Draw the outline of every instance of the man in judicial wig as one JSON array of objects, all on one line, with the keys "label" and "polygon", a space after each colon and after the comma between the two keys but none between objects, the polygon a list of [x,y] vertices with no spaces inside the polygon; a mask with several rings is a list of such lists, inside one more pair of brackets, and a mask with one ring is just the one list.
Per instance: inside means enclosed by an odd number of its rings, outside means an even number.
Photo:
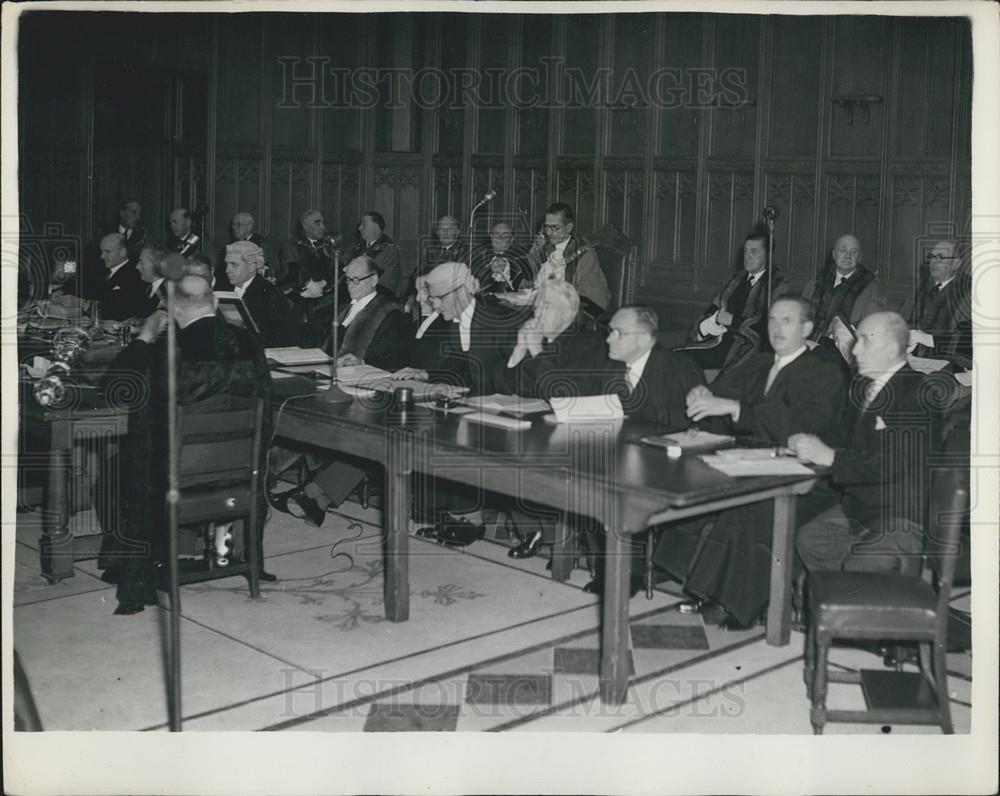
[{"label": "man in judicial wig", "polygon": [[295,345],[294,328],[294,319],[288,302],[275,286],[258,273],[264,266],[264,252],[260,247],[248,240],[227,245],[225,259],[227,277],[234,287],[233,292],[242,299],[259,331],[261,344],[264,348]]},{"label": "man in judicial wig", "polygon": [[743,246],[743,269],[732,276],[724,285],[689,333],[689,342],[682,347],[703,370],[720,370],[736,366],[756,353],[770,350],[767,337],[768,279],[771,279],[771,300],[791,290],[784,276],[769,266],[769,237],[764,233],[752,233],[746,237]]},{"label": "man in judicial wig", "polygon": [[[96,502],[104,534],[98,566],[105,571],[102,580],[117,584],[118,605],[114,614],[131,615],[156,602],[157,566],[166,557],[167,523],[166,508],[167,456],[150,454],[165,451],[167,430],[166,335],[161,334],[169,321],[165,310],[157,310],[147,318],[138,336],[120,352],[108,370],[102,388],[110,404],[129,410],[128,431],[116,460],[106,472],[128,475],[98,485]],[[263,438],[269,439],[271,379],[262,351],[250,333],[227,324],[217,312],[210,284],[201,276],[185,275],[176,284],[173,321],[177,327],[177,399],[180,406],[217,397],[223,407],[230,396],[265,399]],[[122,379],[144,382],[148,389],[123,388]],[[276,579],[261,570],[263,580]]]},{"label": "man in judicial wig", "polygon": [[[792,435],[808,433],[833,443],[840,438],[847,385],[842,367],[812,350],[806,343],[814,328],[811,305],[801,297],[788,294],[773,301],[768,317],[768,335],[775,354],[759,354],[720,375],[710,387],[698,386],[687,397],[687,415],[696,422],[715,417],[726,418],[732,431],[748,435],[756,442],[784,447]],[[684,522],[664,528],[654,554],[654,562],[684,584],[685,590],[699,599],[688,605],[704,612],[722,614],[714,606],[721,606],[726,614],[719,616],[725,629],[746,629],[762,616],[768,600],[770,576],[773,503],[767,501],[720,513],[713,523]]]},{"label": "man in judicial wig", "polygon": [[465,263],[449,262],[437,266],[425,277],[428,297],[433,311],[437,311],[448,326],[447,335],[439,344],[423,368],[408,367],[394,373],[394,378],[410,378],[466,386],[473,396],[503,392],[506,364],[514,346],[521,314],[501,304],[490,296],[476,296],[479,285]]},{"label": "man in judicial wig", "polygon": [[338,320],[340,328],[339,347],[335,354],[338,366],[353,365],[364,363],[384,370],[395,370],[403,364],[408,340],[408,328],[405,316],[387,290],[380,289],[380,273],[375,260],[368,256],[362,255],[351,260],[344,269],[344,276],[351,303],[343,309]]},{"label": "man in judicial wig", "polygon": [[910,315],[910,349],[916,356],[949,360],[964,369],[972,368],[971,277],[968,271],[962,268],[962,259],[955,241],[942,240],[936,243],[927,256],[927,275],[920,284]]},{"label": "man in judicial wig", "polygon": [[828,468],[837,499],[829,508],[803,525],[796,534],[796,549],[807,571],[824,570],[896,571],[906,575],[919,572],[923,541],[924,496],[921,488],[926,482],[927,453],[937,434],[937,426],[922,390],[923,378],[907,364],[906,350],[911,336],[905,320],[894,311],[872,314],[861,322],[853,351],[859,375],[852,387],[846,420],[846,441],[831,443],[812,432],[793,434],[786,444],[803,462]]},{"label": "man in judicial wig", "polygon": [[885,302],[880,282],[862,263],[863,252],[861,243],[854,235],[846,234],[836,239],[831,254],[833,259],[808,282],[802,296],[813,304],[814,324],[810,340],[820,341],[829,336],[831,323],[838,314],[846,321],[856,326],[865,316],[885,309]]}]

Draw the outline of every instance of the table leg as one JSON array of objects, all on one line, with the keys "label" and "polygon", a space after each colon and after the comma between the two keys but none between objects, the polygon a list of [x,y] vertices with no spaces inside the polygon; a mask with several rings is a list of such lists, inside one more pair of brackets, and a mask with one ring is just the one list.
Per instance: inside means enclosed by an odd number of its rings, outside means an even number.
[{"label": "table leg", "polygon": [[792,578],[794,559],[794,538],[796,503],[795,495],[775,497],[772,542],[772,561],[770,579],[770,600],[768,610],[766,636],[768,644],[774,646],[786,646],[790,640]]},{"label": "table leg", "polygon": [[600,675],[600,695],[603,703],[613,705],[622,704],[626,701],[629,677],[628,654],[628,613],[630,554],[627,535],[620,527],[606,531],[601,658]]},{"label": "table leg", "polygon": [[384,582],[385,612],[388,620],[394,622],[408,621],[409,616],[409,588],[408,565],[409,538],[408,533],[411,509],[410,472],[407,455],[410,446],[408,441],[399,434],[387,438],[386,487],[387,498],[384,516],[386,539]]},{"label": "table leg", "polygon": [[555,536],[552,554],[552,579],[558,582],[564,582],[570,577],[575,563],[574,527],[568,522],[565,514],[561,514],[555,529]]},{"label": "table leg", "polygon": [[67,480],[70,470],[70,451],[53,448],[49,453],[48,479],[44,498],[45,514],[43,518],[43,533],[40,546],[42,574],[51,584],[74,575],[74,552],[73,541],[68,531],[69,515]]}]

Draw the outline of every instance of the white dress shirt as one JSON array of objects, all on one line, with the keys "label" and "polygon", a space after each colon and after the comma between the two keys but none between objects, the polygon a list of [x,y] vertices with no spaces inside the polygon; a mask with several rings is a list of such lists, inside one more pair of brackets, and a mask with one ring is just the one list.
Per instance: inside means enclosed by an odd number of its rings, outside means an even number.
[{"label": "white dress shirt", "polygon": [[651,348],[633,362],[626,364],[626,379],[629,385],[630,392],[635,389],[641,378],[651,353]]},{"label": "white dress shirt", "polygon": [[129,262],[126,260],[109,269],[106,279],[110,281],[117,272]]},{"label": "white dress shirt", "polygon": [[245,281],[242,285],[234,286],[234,292],[237,297],[242,298],[245,292],[253,281],[257,274],[253,274],[250,278]]},{"label": "white dress shirt", "polygon": [[452,322],[459,324],[459,330],[461,346],[463,352],[468,352],[471,347],[471,331],[472,319],[475,308],[475,298],[473,298],[463,312],[456,318]]},{"label": "white dress shirt", "polygon": [[835,290],[843,281],[849,280],[855,272],[853,270],[847,274],[842,274],[837,270],[835,280],[834,286]]},{"label": "white dress shirt", "polygon": [[346,328],[362,310],[378,295],[374,291],[358,300],[352,300],[349,311],[341,324]]},{"label": "white dress shirt", "polygon": [[807,350],[807,346],[802,345],[798,350],[786,355],[775,355],[775,360],[768,374],[764,393],[767,394],[781,369],[785,367],[800,356]]},{"label": "white dress shirt", "polygon": [[865,408],[874,401],[874,400],[895,373],[908,363],[905,359],[882,373],[867,387],[865,395]]},{"label": "white dress shirt", "polygon": [[150,285],[149,294],[148,294],[150,298],[153,298],[156,294],[160,287],[164,283],[164,278],[158,278]]},{"label": "white dress shirt", "polygon": [[418,328],[415,335],[415,339],[421,339],[426,331],[438,318],[440,313],[438,311],[434,311],[427,316],[426,316]]}]

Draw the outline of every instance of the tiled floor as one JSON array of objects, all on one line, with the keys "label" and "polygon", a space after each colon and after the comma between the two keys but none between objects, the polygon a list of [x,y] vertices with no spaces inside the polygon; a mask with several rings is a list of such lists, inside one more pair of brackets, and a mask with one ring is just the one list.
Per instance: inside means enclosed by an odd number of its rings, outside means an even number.
[{"label": "tiled floor", "polygon": [[[406,731],[522,731],[812,734],[802,676],[802,636],[795,633],[788,647],[767,646],[762,628],[736,633],[704,625],[700,616],[677,612],[678,593],[665,586],[648,602],[641,594],[630,602],[633,680],[624,706],[606,706],[598,698],[599,601],[581,590],[588,574],[578,570],[565,585],[552,582],[541,559],[511,561],[503,544],[484,540],[461,552],[411,538],[411,619],[399,625],[383,621],[381,546],[377,512],[349,504],[316,529],[282,514],[273,518],[266,533],[267,568],[281,580],[264,586],[261,600],[250,600],[245,580],[237,577],[182,588],[182,657],[184,726],[185,730]],[[93,561],[77,564],[75,577],[51,586],[38,575],[38,517],[18,515],[15,585],[14,637],[46,730],[163,730],[167,721],[163,646],[168,614],[157,607],[131,617],[113,617],[114,589],[100,581]],[[949,658],[952,711],[958,733],[970,730],[971,654],[954,652]],[[834,650],[833,664],[850,668],[883,668],[872,654],[847,648]],[[853,708],[864,704],[859,687],[831,687],[830,703]],[[829,734],[887,732],[877,725],[829,725]],[[889,727],[894,733],[939,733],[936,727]],[[82,528],[93,520],[83,514],[74,520]],[[967,605],[968,597],[960,592],[955,604]]]}]

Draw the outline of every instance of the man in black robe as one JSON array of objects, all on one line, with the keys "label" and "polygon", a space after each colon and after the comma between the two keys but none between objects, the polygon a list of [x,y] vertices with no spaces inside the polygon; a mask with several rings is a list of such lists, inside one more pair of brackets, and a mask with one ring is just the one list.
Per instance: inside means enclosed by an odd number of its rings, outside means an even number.
[{"label": "man in black robe", "polygon": [[[115,359],[102,386],[109,403],[130,411],[128,433],[121,446],[118,461],[109,471],[122,474],[117,484],[99,484],[97,504],[106,536],[99,562],[107,581],[117,583],[118,615],[133,614],[156,602],[157,566],[166,556],[167,515],[165,498],[167,485],[167,359],[165,325],[169,322],[164,309],[150,314],[138,336]],[[186,275],[177,283],[174,316],[177,327],[177,401],[182,406],[220,395],[264,399],[265,439],[269,438],[271,380],[262,351],[249,332],[228,325],[216,311],[210,284],[200,276]],[[260,545],[263,518],[256,537]],[[262,571],[263,580],[275,579]],[[265,507],[261,500],[261,519]]]}]

